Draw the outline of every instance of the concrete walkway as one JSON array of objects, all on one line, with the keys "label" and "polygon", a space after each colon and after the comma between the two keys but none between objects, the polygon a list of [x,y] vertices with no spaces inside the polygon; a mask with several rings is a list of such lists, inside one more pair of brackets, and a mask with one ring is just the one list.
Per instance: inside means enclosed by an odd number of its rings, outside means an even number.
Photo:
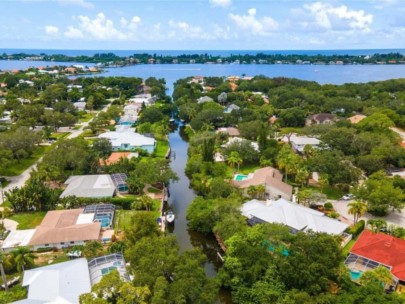
[{"label": "concrete walkway", "polygon": [[4,226],[6,230],[8,230],[12,231],[17,230],[18,222],[17,222],[13,220],[8,219],[4,219]]}]

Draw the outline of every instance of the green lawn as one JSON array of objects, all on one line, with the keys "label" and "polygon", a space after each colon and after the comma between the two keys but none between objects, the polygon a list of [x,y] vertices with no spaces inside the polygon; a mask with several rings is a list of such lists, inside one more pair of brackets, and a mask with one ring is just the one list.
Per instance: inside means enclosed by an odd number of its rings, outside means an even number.
[{"label": "green lawn", "polygon": [[115,221],[114,226],[115,230],[124,230],[124,229],[129,227],[130,225],[131,218],[134,214],[142,212],[146,212],[146,211],[126,210],[117,210],[115,214]]},{"label": "green lawn", "polygon": [[155,151],[154,151],[156,156],[159,157],[163,158],[165,157],[167,152],[169,148],[169,143],[166,141],[164,141],[158,140],[157,143]]},{"label": "green lawn", "polygon": [[244,165],[242,164],[238,171],[237,165],[235,165],[235,167],[232,171],[232,168],[228,166],[227,174],[226,174],[228,178],[233,178],[234,174],[236,174],[238,173],[246,175],[253,172],[262,167],[258,164],[248,164]]},{"label": "green lawn", "polygon": [[328,199],[338,200],[339,199],[343,196],[344,193],[340,190],[336,188],[330,187],[332,186],[327,186],[321,191],[320,187],[310,186],[305,188],[312,190],[321,192],[326,195]]},{"label": "green lawn", "polygon": [[355,243],[356,241],[356,239],[352,239],[343,249],[342,252],[345,257],[348,255],[351,249]]},{"label": "green lawn", "polygon": [[36,212],[22,213],[15,214],[9,218],[19,223],[18,228],[19,229],[32,229],[39,225],[42,221],[47,212],[44,211],[40,211]]},{"label": "green lawn", "polygon": [[41,157],[48,151],[51,149],[51,146],[38,146],[35,150],[33,154],[30,158],[20,160],[20,162],[13,165],[3,171],[3,175],[6,176],[17,176],[19,175],[32,165]]},{"label": "green lawn", "polygon": [[56,133],[52,133],[50,137],[51,139],[55,139],[58,140],[64,138],[70,134],[70,132],[66,132],[60,133],[54,132]]},{"label": "green lawn", "polygon": [[89,113],[86,112],[85,114],[81,116],[78,122],[80,123],[87,122],[95,116],[95,114]]}]

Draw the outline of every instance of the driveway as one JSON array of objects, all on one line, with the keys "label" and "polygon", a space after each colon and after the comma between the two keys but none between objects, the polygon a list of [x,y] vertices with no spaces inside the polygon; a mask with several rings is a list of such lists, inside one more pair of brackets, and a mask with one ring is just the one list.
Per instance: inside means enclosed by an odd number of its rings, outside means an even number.
[{"label": "driveway", "polygon": [[[366,221],[372,219],[380,219],[384,220],[389,224],[397,226],[405,227],[405,211],[404,209],[402,213],[395,211],[391,211],[388,215],[384,217],[380,217],[374,216],[369,213],[367,213],[360,218]],[[348,212],[348,206],[347,206],[350,202],[351,201],[338,200],[336,201],[330,201],[333,205],[335,210],[341,215],[342,221],[349,222],[353,225],[353,215],[349,215]]]}]

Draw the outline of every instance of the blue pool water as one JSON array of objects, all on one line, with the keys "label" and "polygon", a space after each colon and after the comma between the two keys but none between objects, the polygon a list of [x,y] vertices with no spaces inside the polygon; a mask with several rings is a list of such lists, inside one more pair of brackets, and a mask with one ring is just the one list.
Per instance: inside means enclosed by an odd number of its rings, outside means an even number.
[{"label": "blue pool water", "polygon": [[101,273],[103,276],[111,272],[112,271],[118,269],[115,267],[109,267],[101,269]]},{"label": "blue pool water", "polygon": [[363,271],[350,270],[350,276],[352,280],[359,280],[360,276],[361,278],[362,272]]},{"label": "blue pool water", "polygon": [[96,217],[95,220],[100,222],[101,223],[101,227],[104,228],[109,226],[111,221],[110,217],[106,216],[99,216],[101,217]]},{"label": "blue pool water", "polygon": [[234,176],[234,180],[237,181],[241,181],[247,178],[248,177],[247,175],[237,174]]}]

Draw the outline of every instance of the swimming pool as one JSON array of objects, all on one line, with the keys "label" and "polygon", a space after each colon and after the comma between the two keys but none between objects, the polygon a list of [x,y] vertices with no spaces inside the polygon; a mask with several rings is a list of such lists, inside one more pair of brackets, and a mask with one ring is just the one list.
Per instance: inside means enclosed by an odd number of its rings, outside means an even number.
[{"label": "swimming pool", "polygon": [[101,223],[101,227],[104,228],[110,226],[111,222],[111,218],[108,216],[96,216],[95,221],[97,221]]},{"label": "swimming pool", "polygon": [[356,281],[359,280],[360,276],[361,278],[362,272],[363,271],[355,270],[354,270],[350,269],[350,275],[351,279]]},{"label": "swimming pool", "polygon": [[234,180],[237,181],[241,181],[249,177],[247,176],[249,175],[237,174],[234,176]]},{"label": "swimming pool", "polygon": [[110,273],[112,271],[117,269],[117,267],[112,266],[110,267],[109,267],[101,269],[101,273],[103,276]]}]

